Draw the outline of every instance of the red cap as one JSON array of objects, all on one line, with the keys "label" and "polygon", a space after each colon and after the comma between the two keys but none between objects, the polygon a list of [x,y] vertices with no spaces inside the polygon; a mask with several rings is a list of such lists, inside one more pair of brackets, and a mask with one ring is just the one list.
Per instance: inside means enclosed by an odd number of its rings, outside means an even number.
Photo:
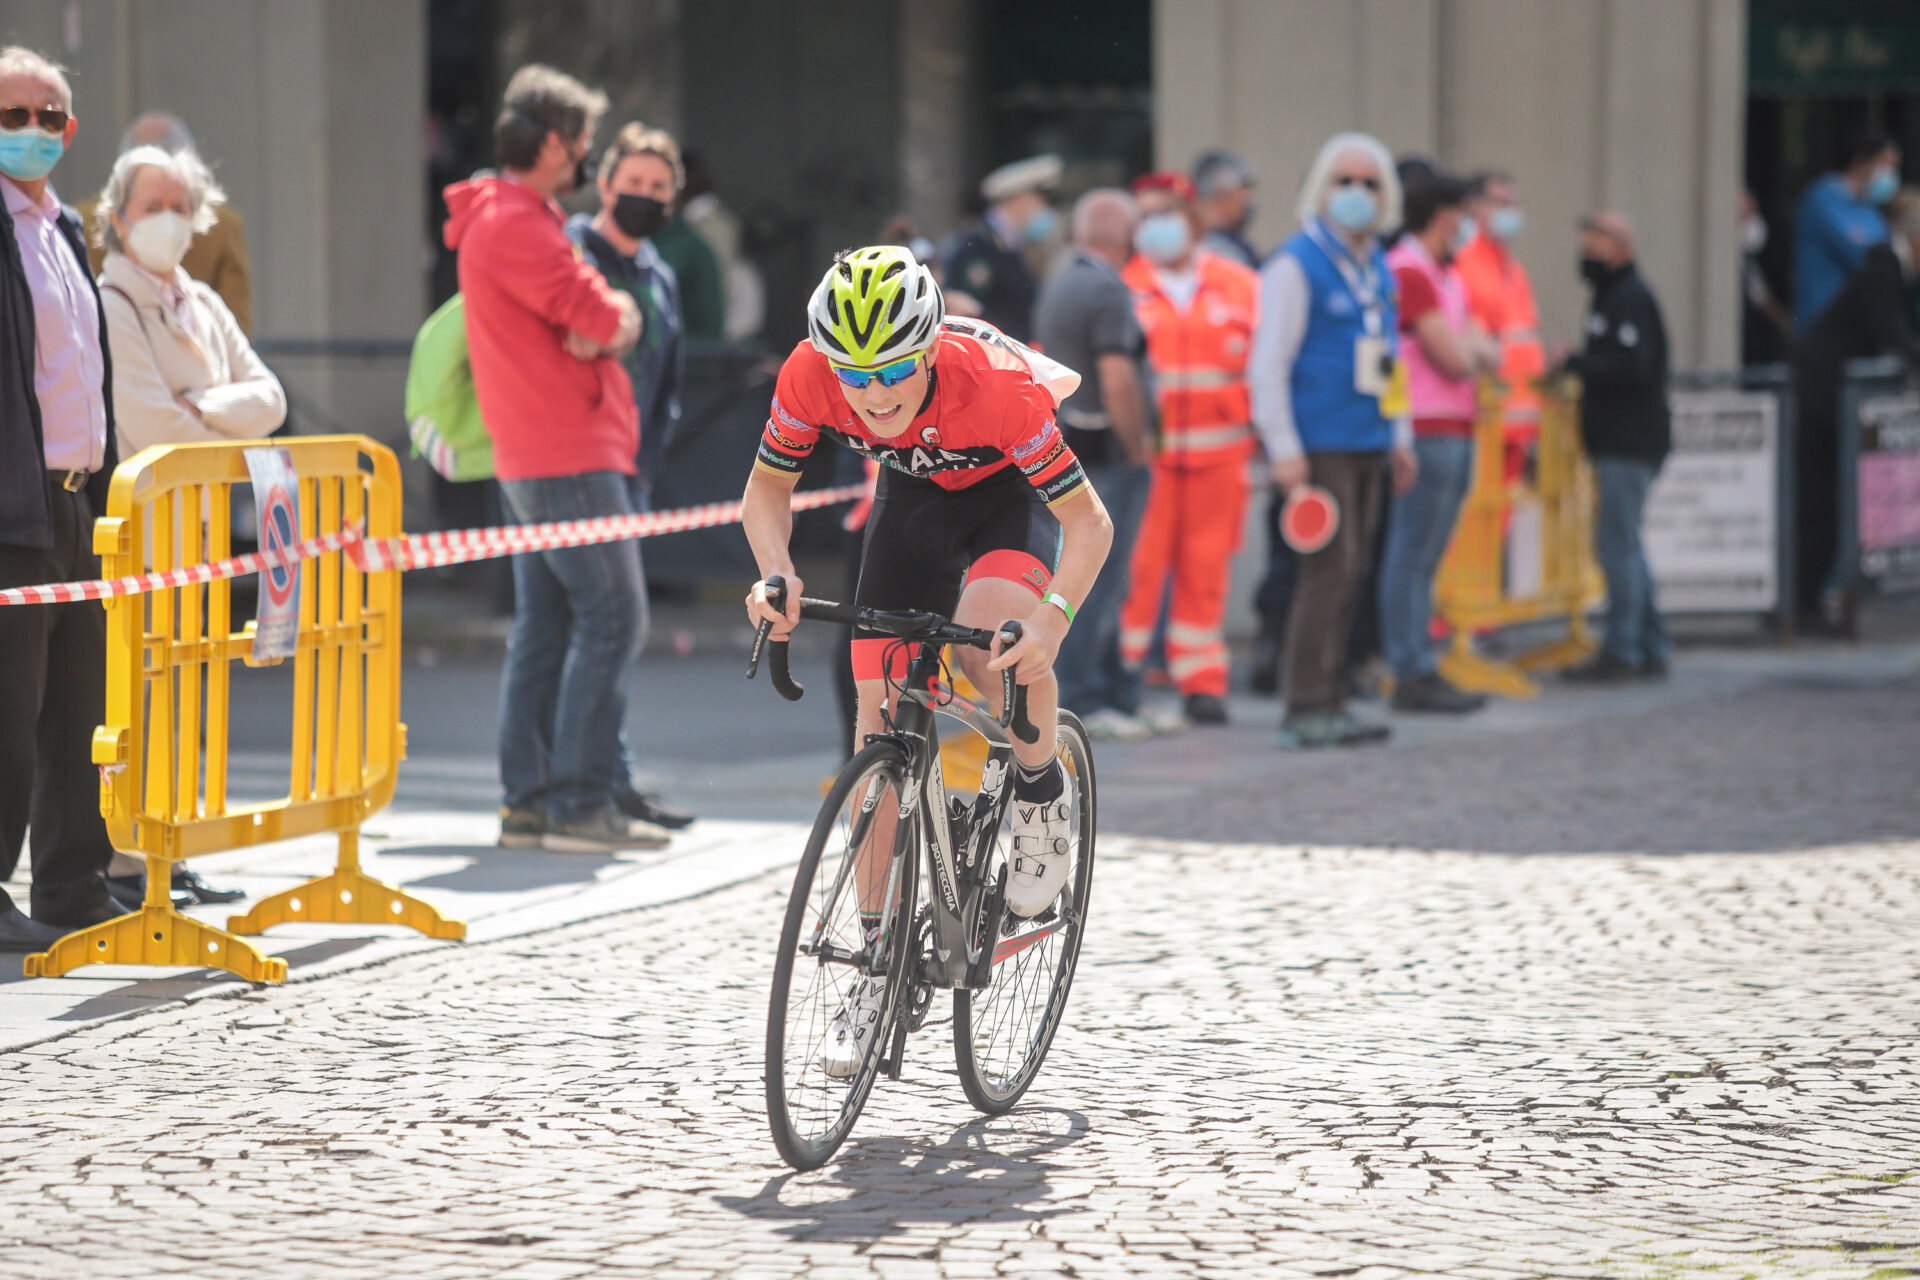
[{"label": "red cap", "polygon": [[1146,191],[1153,190],[1169,191],[1185,203],[1191,204],[1197,201],[1196,190],[1187,175],[1179,171],[1169,170],[1148,173],[1137,178],[1131,185],[1131,192],[1137,196]]}]

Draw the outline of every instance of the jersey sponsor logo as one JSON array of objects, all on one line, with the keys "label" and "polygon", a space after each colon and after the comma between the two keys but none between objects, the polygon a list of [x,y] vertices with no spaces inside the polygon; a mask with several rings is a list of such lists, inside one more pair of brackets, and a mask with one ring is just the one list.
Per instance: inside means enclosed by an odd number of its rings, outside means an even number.
[{"label": "jersey sponsor logo", "polygon": [[808,451],[810,447],[808,443],[793,438],[782,431],[779,421],[769,418],[766,428],[767,436],[776,446],[794,452],[803,453]]},{"label": "jersey sponsor logo", "polygon": [[1051,444],[1058,443],[1061,439],[1056,430],[1054,421],[1048,418],[1036,433],[1010,450],[1009,455],[1015,462],[1025,468]]},{"label": "jersey sponsor logo", "polygon": [[1044,591],[1049,581],[1048,576],[1044,569],[1038,566],[1034,566],[1023,572],[1020,576],[1038,591]]},{"label": "jersey sponsor logo", "polygon": [[1057,462],[1066,449],[1064,440],[1056,439],[1051,449],[1036,460],[1019,464],[1023,473],[1031,476],[1042,475]]},{"label": "jersey sponsor logo", "polygon": [[935,446],[914,445],[897,447],[886,446],[852,435],[842,435],[836,431],[836,436],[855,452],[913,476],[923,478],[942,472],[983,468],[998,462],[1002,456],[998,450],[985,446],[956,450]]},{"label": "jersey sponsor logo", "polygon": [[776,394],[771,403],[771,410],[772,418],[778,420],[794,430],[805,432],[815,430],[813,426],[796,418],[785,409]]},{"label": "jersey sponsor logo", "polygon": [[1054,478],[1036,486],[1043,501],[1051,504],[1073,493],[1087,483],[1083,470],[1076,460]]}]

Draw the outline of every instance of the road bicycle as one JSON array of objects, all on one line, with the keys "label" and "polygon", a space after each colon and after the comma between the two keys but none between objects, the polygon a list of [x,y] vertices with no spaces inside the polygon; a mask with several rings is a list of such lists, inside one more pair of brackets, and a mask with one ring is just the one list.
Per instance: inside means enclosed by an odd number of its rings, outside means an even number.
[{"label": "road bicycle", "polygon": [[[956,693],[943,665],[943,646],[1010,647],[1022,634],[1017,620],[992,631],[963,627],[933,613],[876,610],[802,598],[801,618],[849,625],[911,647],[905,679],[889,686],[884,731],[871,736],[833,781],[806,843],[790,895],[775,963],[767,1027],[765,1076],[769,1123],[780,1155],[796,1169],[818,1168],[843,1144],[880,1074],[900,1079],[907,1036],[928,1025],[937,991],[951,990],[955,1060],[966,1097],[987,1115],[1007,1112],[1026,1094],[1062,1021],[1087,918],[1097,815],[1093,762],[1084,727],[1070,711],[1058,713],[1058,750],[1070,812],[1070,872],[1057,900],[1029,919],[1006,910],[1014,734],[1031,744],[1040,734],[1027,718],[1025,690],[1005,671],[1000,716]],[[935,714],[949,717],[987,739],[987,758],[972,802],[946,791]],[[835,1019],[848,1011],[858,985],[884,978],[884,994],[855,1062],[831,1073],[825,1053]],[[747,671],[752,679],[765,652],[772,684],[784,698],[797,701],[805,691],[790,676],[786,641],[769,640],[770,624],[761,623]],[[784,581],[767,579],[769,602],[784,609]]]}]

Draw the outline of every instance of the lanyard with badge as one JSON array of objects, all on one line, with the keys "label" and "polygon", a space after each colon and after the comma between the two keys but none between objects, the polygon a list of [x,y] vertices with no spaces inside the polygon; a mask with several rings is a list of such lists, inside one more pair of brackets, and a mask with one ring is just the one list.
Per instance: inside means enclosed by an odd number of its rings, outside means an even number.
[{"label": "lanyard with badge", "polygon": [[1385,308],[1378,273],[1370,262],[1363,269],[1343,247],[1332,242],[1318,223],[1308,225],[1309,235],[1335,267],[1361,311],[1365,332],[1355,339],[1354,388],[1357,393],[1377,398],[1382,417],[1395,418],[1410,412],[1406,367],[1396,356],[1390,337],[1385,331]]}]

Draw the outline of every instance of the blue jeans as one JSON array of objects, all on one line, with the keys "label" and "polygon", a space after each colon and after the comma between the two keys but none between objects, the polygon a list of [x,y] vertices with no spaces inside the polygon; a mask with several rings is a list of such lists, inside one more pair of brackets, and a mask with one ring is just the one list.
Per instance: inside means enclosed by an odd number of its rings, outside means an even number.
[{"label": "blue jeans", "polygon": [[1382,649],[1398,681],[1407,682],[1433,673],[1437,669],[1430,638],[1434,580],[1459,514],[1472,475],[1473,441],[1466,437],[1430,436],[1415,440],[1418,472],[1414,488],[1391,503],[1383,560],[1379,576],[1378,599]]},{"label": "blue jeans", "polygon": [[1603,652],[1634,666],[1669,660],[1670,644],[1656,601],[1655,585],[1641,542],[1642,517],[1648,491],[1658,471],[1654,465],[1623,458],[1595,458],[1594,465],[1598,488],[1597,553],[1608,589]]},{"label": "blue jeans", "polygon": [[[637,541],[628,540],[514,556],[516,600],[501,694],[500,753],[504,803],[513,808],[543,808],[550,822],[569,823],[611,805],[616,772],[623,772],[620,737],[631,670],[645,641],[647,598]],[[509,515],[527,523],[627,514],[633,509],[626,475],[602,471],[563,477],[500,482]]]},{"label": "blue jeans", "polygon": [[1087,467],[1088,479],[1108,511],[1114,529],[1111,549],[1094,585],[1083,602],[1055,660],[1060,705],[1082,716],[1107,707],[1131,714],[1140,706],[1140,677],[1123,666],[1119,651],[1119,615],[1129,589],[1129,564],[1145,507],[1151,476],[1147,468],[1118,463]]}]

